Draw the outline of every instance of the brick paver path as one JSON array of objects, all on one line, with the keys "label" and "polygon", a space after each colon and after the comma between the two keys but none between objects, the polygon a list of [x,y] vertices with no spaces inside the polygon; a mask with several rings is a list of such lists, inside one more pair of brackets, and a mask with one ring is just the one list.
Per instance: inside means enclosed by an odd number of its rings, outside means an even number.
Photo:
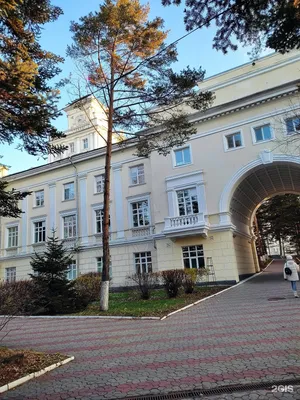
[{"label": "brick paver path", "polygon": [[[152,393],[155,394],[197,388],[208,388],[230,384],[280,380],[300,376],[300,299],[295,299],[288,283],[282,280],[282,263],[277,261],[259,276],[237,287],[163,321],[79,319],[17,319],[10,326],[11,331],[2,344],[16,348],[29,348],[51,352],[58,352],[76,356],[74,361],[20,387],[3,395],[2,399],[50,399],[113,399]],[[281,301],[267,301],[270,297],[287,297]],[[224,396],[214,398],[239,398],[234,395]],[[269,395],[264,398],[278,398]],[[263,398],[254,396],[245,398]],[[300,398],[298,393],[295,398]]]}]

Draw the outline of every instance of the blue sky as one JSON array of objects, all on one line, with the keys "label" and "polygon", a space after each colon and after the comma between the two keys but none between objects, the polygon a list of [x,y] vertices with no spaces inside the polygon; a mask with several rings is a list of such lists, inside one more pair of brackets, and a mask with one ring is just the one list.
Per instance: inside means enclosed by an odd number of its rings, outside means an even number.
[{"label": "blue sky", "polygon": [[[207,77],[234,67],[249,61],[247,53],[247,49],[240,47],[238,51],[234,52],[230,52],[226,55],[213,49],[212,48],[212,41],[215,30],[213,26],[208,29],[204,28],[195,32],[186,38],[179,42],[177,47],[179,55],[177,64],[174,65],[174,69],[179,70],[188,65],[192,67],[197,67],[202,66],[206,71]],[[41,39],[42,46],[46,49],[64,57],[67,45],[72,43],[71,36],[69,29],[71,19],[77,22],[80,17],[88,14],[89,12],[97,10],[102,1],[96,0],[87,0],[83,1],[73,0],[53,0],[53,4],[60,6],[65,13],[58,20],[45,26]],[[157,16],[163,17],[165,24],[165,29],[170,31],[167,41],[169,43],[177,39],[186,33],[183,21],[183,6],[179,7],[174,6],[168,7],[162,7],[160,0],[150,0],[150,18]],[[15,149],[16,145],[1,145],[0,154],[3,155],[1,162],[11,167],[9,173],[14,173],[46,163],[46,161],[40,158],[34,157]],[[61,78],[66,77],[74,70],[73,62],[69,59],[65,59],[65,63],[62,66]],[[62,92],[60,107],[63,107],[72,100],[67,92],[67,87]],[[54,122],[58,128],[63,130],[67,128],[67,121],[64,115]]]}]

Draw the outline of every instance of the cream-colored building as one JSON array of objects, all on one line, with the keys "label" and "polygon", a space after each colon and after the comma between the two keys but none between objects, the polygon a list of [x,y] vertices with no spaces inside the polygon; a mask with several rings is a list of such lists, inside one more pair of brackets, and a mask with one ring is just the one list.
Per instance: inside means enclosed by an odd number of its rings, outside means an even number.
[{"label": "cream-colored building", "polygon": [[[124,285],[126,276],[138,270],[159,270],[188,267],[203,267],[208,257],[212,257],[217,281],[236,281],[259,270],[251,226],[254,212],[263,200],[275,194],[291,192],[300,194],[300,159],[292,145],[282,145],[283,141],[299,136],[300,97],[298,93],[300,64],[300,51],[295,51],[285,55],[273,54],[209,78],[200,84],[200,89],[214,91],[216,98],[214,104],[208,111],[192,113],[190,117],[197,127],[197,133],[184,146],[175,149],[166,157],[153,153],[148,159],[136,158],[134,141],[128,141],[126,146],[113,145],[111,192],[111,269],[113,286]],[[0,276],[9,279],[25,279],[30,271],[30,257],[34,251],[43,251],[46,237],[51,234],[51,229],[55,228],[60,238],[64,238],[68,246],[75,247],[74,262],[69,274],[70,278],[101,267],[101,211],[103,200],[104,147],[101,135],[106,135],[102,111],[89,97],[86,104],[90,116],[86,120],[86,113],[71,105],[66,110],[69,125],[64,142],[70,149],[57,160],[50,158],[47,165],[6,176],[11,186],[20,190],[29,190],[33,193],[22,201],[23,212],[20,219],[1,218],[1,243]]]}]

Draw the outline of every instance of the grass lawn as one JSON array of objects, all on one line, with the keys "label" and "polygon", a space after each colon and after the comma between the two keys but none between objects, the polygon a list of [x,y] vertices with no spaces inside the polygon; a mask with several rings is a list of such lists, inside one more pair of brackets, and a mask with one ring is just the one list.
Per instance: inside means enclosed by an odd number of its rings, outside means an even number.
[{"label": "grass lawn", "polygon": [[169,299],[164,289],[157,289],[152,291],[151,299],[145,300],[140,299],[139,292],[135,291],[130,291],[118,293],[110,293],[109,305],[109,309],[106,313],[99,310],[99,303],[92,303],[83,311],[72,315],[74,315],[117,316],[130,316],[134,317],[151,316],[163,317],[169,313],[201,299],[216,293],[226,288],[226,286],[218,286],[214,287],[197,287],[193,294],[185,294],[184,292],[180,292],[179,297]]},{"label": "grass lawn", "polygon": [[67,357],[57,353],[53,354],[47,354],[33,351],[29,350],[13,350],[2,347],[0,347],[0,386],[7,384],[25,376],[31,373],[39,371],[44,368],[56,363],[62,361],[67,358]]}]

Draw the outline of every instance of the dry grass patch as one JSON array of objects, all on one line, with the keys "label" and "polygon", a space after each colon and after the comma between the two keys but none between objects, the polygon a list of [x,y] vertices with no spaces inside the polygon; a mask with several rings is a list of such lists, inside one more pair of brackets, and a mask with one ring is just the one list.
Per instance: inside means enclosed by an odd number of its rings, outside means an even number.
[{"label": "dry grass patch", "polygon": [[62,361],[68,357],[57,353],[51,354],[47,354],[33,351],[29,350],[14,350],[0,347],[0,387],[25,376],[31,373],[36,372],[58,362]]}]

